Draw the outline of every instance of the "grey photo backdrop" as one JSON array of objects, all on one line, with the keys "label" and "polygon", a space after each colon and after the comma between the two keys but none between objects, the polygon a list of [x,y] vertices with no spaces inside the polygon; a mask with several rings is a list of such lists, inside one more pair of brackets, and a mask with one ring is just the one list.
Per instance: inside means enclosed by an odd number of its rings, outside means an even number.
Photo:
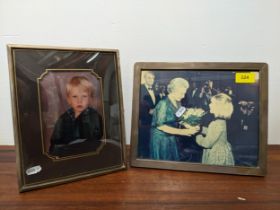
[{"label": "grey photo backdrop", "polygon": [[40,103],[42,122],[43,141],[44,147],[44,151],[47,152],[50,145],[50,141],[53,131],[55,124],[58,119],[66,110],[70,108],[67,102],[66,91],[66,84],[72,77],[77,76],[83,76],[87,78],[92,84],[94,89],[93,94],[93,100],[90,101],[90,107],[95,108],[103,119],[103,96],[102,92],[101,81],[96,76],[91,73],[92,70],[83,71],[75,70],[68,70],[50,69],[52,70],[47,70],[47,74],[43,76],[43,78],[38,81],[40,98],[39,104]]}]

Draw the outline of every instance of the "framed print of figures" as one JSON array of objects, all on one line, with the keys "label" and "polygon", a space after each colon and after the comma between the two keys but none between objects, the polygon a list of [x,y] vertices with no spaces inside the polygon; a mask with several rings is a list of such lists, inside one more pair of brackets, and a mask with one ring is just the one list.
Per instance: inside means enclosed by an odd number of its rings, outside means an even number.
[{"label": "framed print of figures", "polygon": [[58,48],[33,46],[8,45],[12,97],[15,140],[17,156],[17,162],[20,192],[92,176],[104,174],[126,168],[124,152],[125,142],[121,83],[118,50]]},{"label": "framed print of figures", "polygon": [[267,123],[268,89],[268,66],[264,63],[143,63],[135,63],[134,76],[133,108],[131,141],[131,165],[137,167],[143,167],[165,169],[222,173],[264,176],[266,171]]}]

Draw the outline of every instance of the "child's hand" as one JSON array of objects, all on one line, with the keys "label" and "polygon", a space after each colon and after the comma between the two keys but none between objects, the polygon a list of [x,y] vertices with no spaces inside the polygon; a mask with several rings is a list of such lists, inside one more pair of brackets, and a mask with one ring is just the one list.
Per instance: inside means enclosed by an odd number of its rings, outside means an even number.
[{"label": "child's hand", "polygon": [[191,136],[189,135],[193,135],[198,132],[199,132],[200,128],[200,126],[199,125],[195,126],[192,126],[186,123],[183,123],[183,124],[186,129],[185,129],[188,135]]},{"label": "child's hand", "polygon": [[186,128],[190,128],[192,126],[187,123],[182,123],[182,125]]},{"label": "child's hand", "polygon": [[193,127],[198,128],[199,131],[200,127],[199,125],[195,126],[193,126],[187,123],[182,123],[185,128],[190,129],[195,128]]},{"label": "child's hand", "polygon": [[180,135],[187,136],[191,136],[198,132],[200,130],[199,126],[191,126],[191,127],[183,129],[181,129],[180,134]]},{"label": "child's hand", "polygon": [[199,125],[195,126],[191,126],[187,128],[190,130],[191,134],[192,135],[200,131],[200,126]]}]

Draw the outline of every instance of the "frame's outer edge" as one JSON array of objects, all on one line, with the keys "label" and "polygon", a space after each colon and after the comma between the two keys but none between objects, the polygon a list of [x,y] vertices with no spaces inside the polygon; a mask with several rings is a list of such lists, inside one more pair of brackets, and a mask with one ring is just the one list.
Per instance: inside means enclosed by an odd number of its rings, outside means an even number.
[{"label": "frame's outer edge", "polygon": [[138,125],[139,119],[138,121],[139,113],[139,104],[140,88],[139,88],[141,84],[141,69],[142,63],[135,63],[134,66],[134,72],[133,89],[133,93],[132,108],[133,110],[132,111],[131,126],[131,146],[130,150],[131,152],[130,157],[131,165],[133,166],[137,166],[137,158],[138,144],[136,144],[136,138],[138,143]]},{"label": "frame's outer edge", "polygon": [[87,48],[71,47],[54,46],[36,45],[18,44],[8,44],[7,46],[11,47],[9,48],[27,49],[39,49],[60,50],[64,50],[81,51],[94,51],[111,52],[118,52],[118,49],[102,48]]},{"label": "frame's outer edge", "polygon": [[19,191],[20,193],[36,189],[42,189],[40,188],[55,186],[64,184],[81,180],[88,178],[96,177],[99,176],[116,172],[124,169],[126,168],[122,167],[124,165],[119,165],[121,166],[116,166],[115,169],[113,169],[103,170],[102,172],[93,174],[91,173],[86,173],[83,175],[70,177],[62,180],[63,179],[55,180],[50,182],[46,182],[34,185],[33,184],[29,185],[25,185],[20,188]]},{"label": "frame's outer edge", "polygon": [[260,93],[260,102],[259,100],[260,106],[260,119],[261,119],[259,135],[261,140],[260,143],[259,155],[262,157],[259,164],[260,166],[261,174],[264,175],[267,173],[267,156],[268,136],[268,90],[268,64],[264,63],[260,66],[260,76],[261,80]]},{"label": "frame's outer edge", "polygon": [[21,166],[20,162],[21,160],[20,155],[21,157],[20,148],[19,133],[18,124],[17,105],[16,89],[15,84],[16,84],[15,73],[15,67],[13,63],[13,57],[14,59],[13,50],[16,46],[11,45],[7,45],[8,63],[9,72],[10,84],[10,94],[12,109],[13,124],[14,140],[16,151],[16,159],[17,173],[19,190],[21,193],[23,186],[23,178]]},{"label": "frame's outer edge", "polygon": [[[126,169],[127,168],[126,151],[126,147],[125,132],[123,100],[122,88],[121,77],[119,53],[119,49],[87,48],[63,47],[56,47],[33,45],[22,45],[8,44],[7,47],[8,59],[11,97],[13,121],[13,127],[15,142],[16,152],[16,156],[17,174],[18,180],[19,192],[23,192],[35,189],[39,189],[44,187],[58,185],[71,182],[80,180],[85,178],[94,177]],[[81,175],[77,176],[69,177],[65,179],[60,179],[54,180],[50,182],[44,182],[36,185],[32,184],[25,185],[23,176],[25,171],[21,168],[22,166],[21,162],[22,154],[20,149],[21,145],[18,124],[19,123],[17,107],[16,84],[15,65],[13,61],[14,57],[13,50],[16,49],[38,49],[61,50],[84,51],[92,51],[111,52],[115,53],[115,65],[116,69],[118,90],[120,106],[120,126],[122,135],[120,140],[122,145],[122,162],[118,165],[114,166],[109,169],[101,171],[97,171],[94,173],[85,173]]]},{"label": "frame's outer edge", "polygon": [[[133,100],[132,106],[133,108],[132,113],[131,144],[131,166],[138,167],[164,169],[175,170],[190,171],[203,172],[220,173],[240,175],[265,176],[267,172],[267,151],[268,105],[268,64],[264,63],[250,62],[174,62],[137,62],[134,66]],[[262,123],[259,123],[259,160],[258,166],[253,168],[241,166],[227,167],[226,170],[221,166],[214,166],[204,165],[203,168],[194,163],[190,163],[186,166],[181,162],[175,162],[171,165],[172,161],[159,161],[147,159],[137,159],[137,148],[138,136],[137,136],[139,108],[139,88],[141,77],[138,75],[141,73],[141,69],[158,69],[162,70],[189,69],[223,70],[227,69],[233,71],[243,71],[258,70],[260,74],[259,105],[260,103],[259,117]]]},{"label": "frame's outer edge", "polygon": [[123,159],[123,166],[121,166],[125,169],[127,169],[127,165],[126,150],[125,126],[124,115],[125,114],[123,102],[122,82],[121,75],[120,61],[120,57],[119,50],[116,49],[115,51],[116,53],[116,63],[117,73],[118,91],[120,102],[119,100],[120,106],[120,110],[121,128],[122,136],[121,142],[122,140],[122,145],[123,153],[122,151]]}]

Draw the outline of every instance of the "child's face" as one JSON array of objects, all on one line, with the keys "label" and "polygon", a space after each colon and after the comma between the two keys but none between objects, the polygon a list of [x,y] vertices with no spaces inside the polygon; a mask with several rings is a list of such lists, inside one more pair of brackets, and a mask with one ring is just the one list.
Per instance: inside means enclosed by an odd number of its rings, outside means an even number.
[{"label": "child's face", "polygon": [[217,110],[217,102],[216,101],[212,99],[209,105],[210,111],[210,113],[214,114],[214,116]]},{"label": "child's face", "polygon": [[67,98],[69,105],[73,108],[76,117],[88,107],[90,101],[90,97],[88,92],[85,88],[79,87],[72,87],[70,92]]},{"label": "child's face", "polygon": [[218,101],[214,99],[212,99],[209,105],[210,113],[214,114],[213,115],[217,117],[219,114],[220,116],[221,110],[222,109],[224,109],[224,105],[226,105],[222,102]]}]

